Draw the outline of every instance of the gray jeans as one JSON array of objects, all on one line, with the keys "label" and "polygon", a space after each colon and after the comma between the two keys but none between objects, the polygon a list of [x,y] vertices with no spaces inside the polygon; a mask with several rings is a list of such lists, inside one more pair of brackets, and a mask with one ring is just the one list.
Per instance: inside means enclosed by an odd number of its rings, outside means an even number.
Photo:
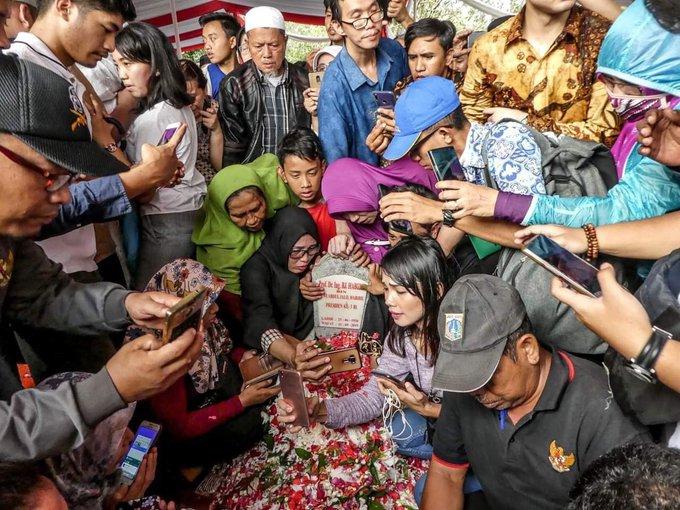
[{"label": "gray jeans", "polygon": [[186,212],[149,215],[140,216],[140,243],[137,270],[134,285],[135,290],[143,290],[156,272],[166,264],[182,257],[193,258],[195,254],[195,247],[191,240],[194,224],[194,220],[199,210]]}]

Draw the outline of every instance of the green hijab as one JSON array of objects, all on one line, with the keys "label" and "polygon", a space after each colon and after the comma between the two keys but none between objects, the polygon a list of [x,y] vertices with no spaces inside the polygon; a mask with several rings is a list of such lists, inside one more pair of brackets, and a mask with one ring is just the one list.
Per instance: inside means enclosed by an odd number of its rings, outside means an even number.
[{"label": "green hijab", "polygon": [[206,200],[195,226],[192,239],[196,246],[197,260],[208,268],[213,273],[226,281],[225,289],[236,294],[241,294],[239,273],[242,266],[259,247],[265,235],[265,231],[251,232],[242,229],[232,222],[225,208],[225,200],[235,192],[249,186],[257,186],[263,193],[267,206],[267,218],[271,218],[277,210],[289,205],[296,205],[298,200],[278,175],[277,170],[279,164],[275,154],[264,154],[251,163],[226,167],[217,173],[208,187]]}]

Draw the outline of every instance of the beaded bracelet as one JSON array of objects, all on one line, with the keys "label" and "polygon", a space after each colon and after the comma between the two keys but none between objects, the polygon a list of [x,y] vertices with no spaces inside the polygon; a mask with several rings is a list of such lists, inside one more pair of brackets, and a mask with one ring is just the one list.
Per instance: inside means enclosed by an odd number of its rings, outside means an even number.
[{"label": "beaded bracelet", "polygon": [[586,258],[591,261],[595,261],[599,255],[599,245],[595,228],[593,224],[589,223],[582,226],[586,236],[587,243],[587,247]]}]

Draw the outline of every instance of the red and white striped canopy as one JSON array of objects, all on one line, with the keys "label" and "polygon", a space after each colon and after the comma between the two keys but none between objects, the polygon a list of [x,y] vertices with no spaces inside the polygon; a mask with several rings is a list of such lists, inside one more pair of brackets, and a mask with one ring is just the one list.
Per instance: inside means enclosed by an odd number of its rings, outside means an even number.
[{"label": "red and white striped canopy", "polygon": [[[251,8],[264,3],[262,1],[246,0],[237,0],[237,3],[220,0],[133,0],[137,11],[137,19],[154,25],[161,29],[169,38],[171,42],[175,45],[175,38],[178,33],[182,51],[188,51],[202,47],[201,30],[197,20],[201,15],[222,10],[236,15],[243,25],[243,15]],[[282,12],[286,21],[318,25],[322,25],[324,20],[324,9],[322,0],[286,0],[266,2],[267,4],[277,8]]]}]

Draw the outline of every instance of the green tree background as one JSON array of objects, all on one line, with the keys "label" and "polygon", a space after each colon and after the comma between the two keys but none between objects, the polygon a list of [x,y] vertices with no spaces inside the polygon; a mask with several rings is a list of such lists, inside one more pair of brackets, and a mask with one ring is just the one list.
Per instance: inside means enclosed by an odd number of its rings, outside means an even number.
[{"label": "green tree background", "polygon": [[[493,17],[471,7],[459,0],[418,0],[415,20],[427,17],[435,17],[452,21],[458,30],[465,28],[476,30],[484,30]],[[324,45],[324,43],[310,43],[289,39],[287,51],[287,59],[292,62],[303,61],[309,52]],[[323,26],[313,26],[287,22],[286,25],[289,32],[301,35],[317,37],[325,37],[325,30]],[[517,12],[525,0],[482,0],[488,5],[506,12]],[[184,54],[189,58],[197,61],[203,54],[202,49]],[[395,24],[390,27],[391,33],[399,33],[399,27]]]}]

